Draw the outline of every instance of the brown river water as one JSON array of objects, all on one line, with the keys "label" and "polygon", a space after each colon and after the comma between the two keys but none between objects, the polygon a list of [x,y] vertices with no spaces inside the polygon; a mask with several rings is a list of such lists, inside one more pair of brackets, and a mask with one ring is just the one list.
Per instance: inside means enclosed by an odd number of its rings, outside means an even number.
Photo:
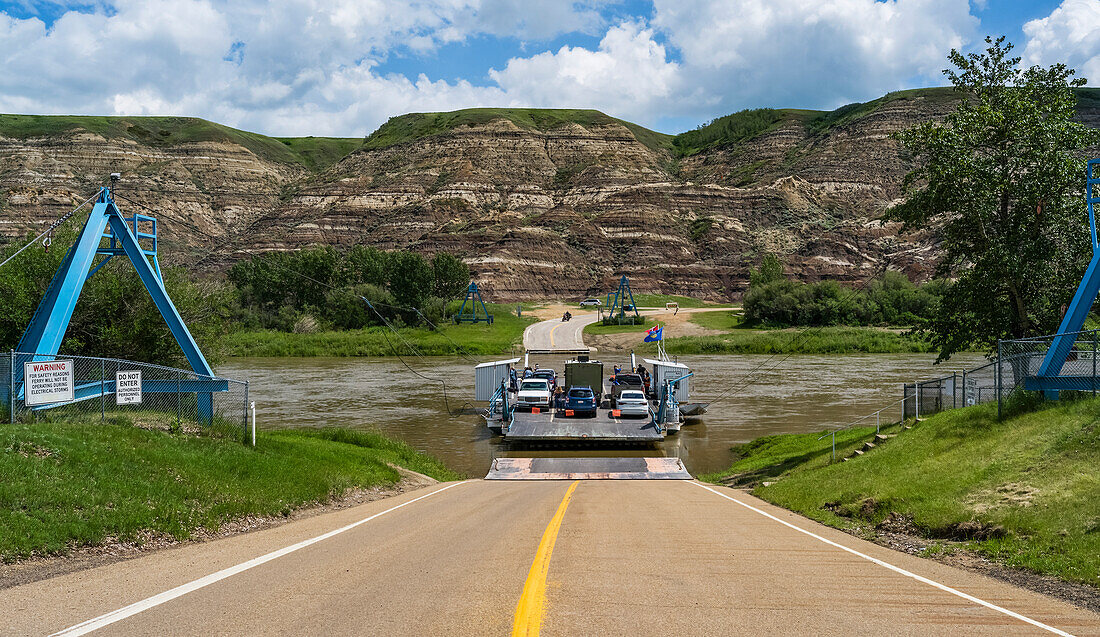
[{"label": "brown river water", "polygon": [[[507,448],[471,409],[485,404],[473,402],[473,363],[456,357],[406,358],[415,371],[446,382],[447,400],[445,405],[442,383],[420,379],[397,358],[236,358],[217,366],[218,374],[249,382],[251,399],[257,404],[257,425],[261,429],[332,426],[380,430],[444,461],[450,468],[476,478],[484,475],[495,456],[595,455],[599,456],[660,455],[681,457],[693,475],[725,469],[731,462],[730,446],[767,434],[817,431],[842,426],[901,398],[901,383],[948,374],[982,364],[981,354],[962,354],[943,364],[933,367],[934,354],[853,354],[849,355],[802,355],[789,357],[697,355],[678,358],[695,372],[691,387],[692,401],[707,402],[739,382],[748,372],[764,364],[754,382],[712,404],[708,413],[670,436],[658,447],[621,451],[612,449],[555,451]],[[565,357],[535,356],[531,361],[562,372]],[[614,363],[626,365],[628,357],[614,352],[601,355],[609,374]],[[900,418],[900,404],[883,413],[883,423]]]}]

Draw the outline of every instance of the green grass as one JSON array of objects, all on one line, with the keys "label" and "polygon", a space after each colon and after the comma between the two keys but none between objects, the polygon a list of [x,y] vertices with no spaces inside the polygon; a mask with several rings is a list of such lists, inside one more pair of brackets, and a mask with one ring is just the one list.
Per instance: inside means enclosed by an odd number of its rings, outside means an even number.
[{"label": "green grass", "polygon": [[702,312],[692,313],[689,318],[689,321],[695,324],[708,329],[727,331],[742,328],[744,320],[741,311],[715,311],[713,312]]},{"label": "green grass", "polygon": [[451,324],[440,325],[439,331],[422,328],[398,328],[400,338],[386,327],[372,327],[361,330],[333,331],[304,334],[270,331],[231,332],[225,339],[229,356],[286,357],[331,356],[393,356],[395,347],[402,356],[413,353],[403,341],[407,341],[422,355],[450,356],[465,353],[472,356],[495,355],[510,352],[513,347],[520,344],[525,327],[539,319],[532,316],[515,317],[514,306],[488,305],[495,321],[491,326],[484,323],[455,325]]},{"label": "green grass", "polygon": [[367,138],[365,147],[371,149],[382,148],[448,132],[460,127],[480,125],[499,119],[506,119],[525,130],[548,131],[569,124],[578,124],[585,127],[600,126],[616,123],[626,126],[639,142],[656,151],[671,149],[672,137],[631,123],[608,116],[598,111],[589,109],[481,108],[473,108],[449,112],[411,113],[391,118]]},{"label": "green grass", "polygon": [[777,129],[785,123],[791,121],[808,121],[820,115],[822,111],[808,111],[793,109],[756,108],[744,110],[717,118],[694,130],[684,132],[675,136],[672,141],[674,148],[680,156],[690,156],[708,149],[733,145],[754,139],[760,135]]},{"label": "green grass", "polygon": [[684,296],[661,294],[635,293],[633,296],[637,307],[647,307],[664,308],[666,303],[671,302],[677,302],[681,308],[696,308],[716,306],[726,306],[730,304],[726,303],[713,303],[690,297]]},{"label": "green grass", "polygon": [[0,135],[20,139],[60,135],[67,132],[82,130],[98,134],[109,139],[129,139],[147,146],[168,147],[191,142],[226,142],[241,145],[266,160],[288,164],[298,164],[313,170],[321,170],[363,143],[361,138],[329,138],[319,137],[278,139],[255,133],[239,130],[197,118],[187,117],[134,117],[0,114]]},{"label": "green grass", "polygon": [[801,330],[736,330],[728,334],[666,338],[665,345],[667,352],[674,355],[703,354],[766,354],[783,353],[814,354],[869,353],[920,353],[936,351],[927,341],[890,331],[875,328],[853,327],[824,327],[810,330],[800,336]]},{"label": "green grass", "polygon": [[643,323],[636,325],[604,325],[600,323],[593,323],[585,326],[583,334],[613,334],[637,332],[640,335],[653,326],[654,320],[649,317],[642,316]]},{"label": "green grass", "polygon": [[459,477],[436,460],[423,455],[404,444],[373,432],[336,429],[285,430],[259,433],[256,449],[231,439],[168,433],[133,427],[122,417],[100,424],[98,416],[92,421],[51,421],[0,426],[0,546],[0,560],[9,561],[35,555],[50,555],[116,538],[122,541],[142,542],[154,535],[185,539],[201,529],[215,530],[232,520],[247,516],[279,516],[306,505],[328,502],[353,488],[396,484],[401,475],[386,463],[400,465],[445,481]]},{"label": "green grass", "polygon": [[[832,458],[832,436],[820,438],[828,432],[823,431],[814,433],[769,435],[732,448],[737,459],[730,468],[725,471],[701,476],[701,480],[715,482],[727,478],[736,477],[736,484],[754,486],[760,482],[777,478],[797,467],[800,471],[828,465]],[[838,459],[848,455],[871,437],[875,431],[874,427],[866,428],[851,428],[837,433],[836,440]],[[897,430],[896,425],[889,430]]]},{"label": "green grass", "polygon": [[289,148],[299,158],[299,162],[314,172],[319,172],[333,165],[363,145],[363,138],[339,138],[312,137],[286,138],[275,138]]},{"label": "green grass", "polygon": [[[774,457],[754,459],[752,449],[726,474],[789,463],[775,484],[754,490],[760,497],[836,527],[857,530],[874,526],[893,513],[911,517],[916,528],[927,537],[962,540],[968,548],[1004,564],[1058,576],[1070,580],[1100,585],[1100,478],[1100,400],[1090,399],[1057,405],[997,422],[995,404],[948,411],[929,418],[913,429],[849,462],[826,464],[820,443],[803,436],[783,443],[790,446],[780,454],[774,445],[760,444],[758,450]],[[805,455],[807,462],[789,462]]]}]

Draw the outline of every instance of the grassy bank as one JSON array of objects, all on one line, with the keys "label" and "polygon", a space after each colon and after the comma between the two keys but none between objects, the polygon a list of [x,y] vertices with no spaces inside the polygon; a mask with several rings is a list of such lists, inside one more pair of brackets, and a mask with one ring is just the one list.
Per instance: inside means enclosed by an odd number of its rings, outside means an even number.
[{"label": "grassy bank", "polygon": [[657,308],[664,308],[667,302],[676,302],[682,308],[720,307],[729,305],[729,303],[720,303],[716,304],[685,296],[656,294],[636,293],[633,295],[636,306],[640,308],[646,307]]},{"label": "grassy bank", "polygon": [[654,325],[654,320],[649,317],[644,316],[640,317],[643,322],[636,325],[604,325],[601,323],[593,323],[585,326],[584,330],[584,334],[593,334],[597,335],[604,334],[614,334],[635,332],[641,335]]},{"label": "grassy bank", "polygon": [[473,356],[493,355],[509,352],[513,346],[520,346],[524,329],[538,319],[531,317],[517,317],[501,307],[493,307],[494,322],[491,326],[484,323],[456,325],[441,325],[439,331],[423,328],[400,328],[397,335],[385,327],[372,327],[360,330],[332,331],[303,334],[273,331],[255,331],[230,333],[226,340],[229,355],[270,357],[285,356],[393,356],[395,348],[402,355],[412,354],[409,343],[422,355],[459,355],[460,349]]},{"label": "grassy bank", "polygon": [[[1100,401],[1091,399],[1053,406],[1039,411],[997,421],[993,404],[940,413],[849,462],[829,463],[829,439],[817,440],[819,434],[767,437],[735,450],[742,456],[725,474],[708,476],[710,480],[735,476],[745,481],[776,480],[771,486],[755,488],[755,495],[833,526],[871,535],[880,524],[909,526],[913,533],[939,540],[930,551],[969,549],[1004,564],[1100,586],[1100,502],[1094,496],[1100,492],[1100,478],[1095,469],[1100,460]],[[838,455],[845,455],[871,436],[873,428],[838,436]]]},{"label": "grassy bank", "polygon": [[870,353],[919,353],[936,351],[928,342],[893,331],[876,328],[846,327],[824,327],[803,331],[794,329],[774,330],[758,330],[736,329],[727,334],[667,338],[665,342],[666,351],[674,355],[705,354],[765,354],[782,353],[815,354]]},{"label": "grassy bank", "polygon": [[0,560],[9,561],[34,555],[48,555],[113,539],[137,543],[161,535],[183,540],[200,529],[216,530],[228,521],[247,516],[280,516],[305,505],[327,502],[354,488],[393,485],[401,475],[386,463],[397,464],[445,481],[458,477],[436,460],[423,455],[404,444],[376,433],[337,429],[292,430],[260,433],[256,449],[227,438],[206,437],[137,428],[124,418],[101,424],[97,415],[94,422],[41,422],[34,424],[0,425],[0,542]]}]

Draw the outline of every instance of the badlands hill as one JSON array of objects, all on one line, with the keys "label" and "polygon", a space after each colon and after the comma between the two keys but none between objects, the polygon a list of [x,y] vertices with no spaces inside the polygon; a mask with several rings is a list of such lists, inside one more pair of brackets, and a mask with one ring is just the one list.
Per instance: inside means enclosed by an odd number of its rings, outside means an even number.
[{"label": "badlands hill", "polygon": [[[897,227],[878,221],[887,206],[898,198],[907,165],[890,133],[949,113],[958,98],[950,89],[923,89],[889,94],[879,99],[830,111],[756,109],[727,116],[699,129],[671,137],[591,110],[481,109],[396,116],[365,139],[271,138],[192,118],[0,115],[0,234],[20,238],[89,195],[114,171],[123,175],[118,191],[123,210],[154,211],[160,220],[162,261],[219,270],[251,253],[312,245],[410,247],[427,254],[443,249],[463,256],[493,300],[575,296],[606,291],[621,272],[630,276],[636,290],[734,299],[744,291],[749,270],[767,250],[781,255],[789,271],[807,280],[861,281],[891,267],[919,280],[929,277],[935,262],[934,236],[898,236]],[[1079,117],[1100,127],[1100,89],[1080,92]]]}]

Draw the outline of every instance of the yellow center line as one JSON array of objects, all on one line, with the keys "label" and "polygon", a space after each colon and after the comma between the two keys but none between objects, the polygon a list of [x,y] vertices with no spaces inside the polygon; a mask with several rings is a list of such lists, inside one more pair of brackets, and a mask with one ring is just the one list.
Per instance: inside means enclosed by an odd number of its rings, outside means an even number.
[{"label": "yellow center line", "polygon": [[555,346],[554,336],[554,332],[560,327],[561,327],[562,323],[559,323],[552,327],[549,334],[550,338],[550,347],[553,349]]},{"label": "yellow center line", "polygon": [[538,636],[545,608],[546,594],[545,596],[546,580],[551,556],[562,521],[570,500],[579,482],[575,480],[570,486],[553,517],[544,532],[516,608],[512,636]]}]

